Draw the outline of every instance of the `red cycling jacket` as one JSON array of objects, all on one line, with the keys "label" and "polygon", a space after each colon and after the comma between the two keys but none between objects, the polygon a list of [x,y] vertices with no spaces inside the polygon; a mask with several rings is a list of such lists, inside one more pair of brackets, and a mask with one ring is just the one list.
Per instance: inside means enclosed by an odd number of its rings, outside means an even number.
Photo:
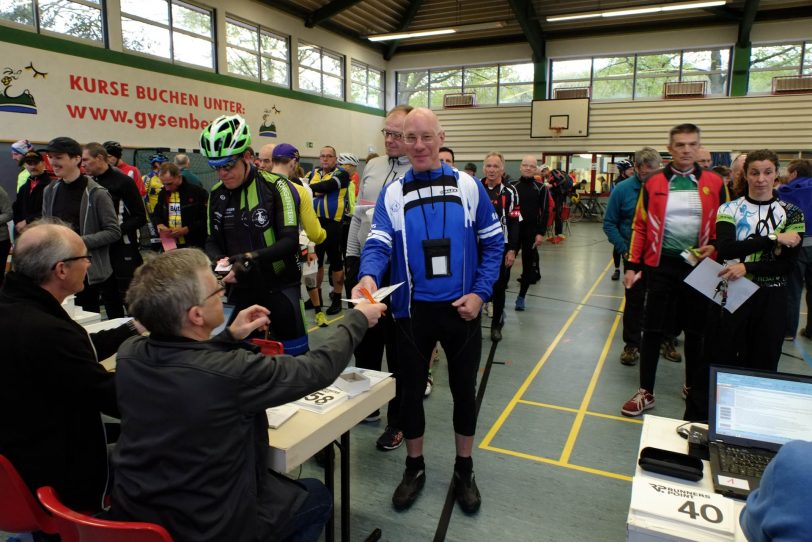
[{"label": "red cycling jacket", "polygon": [[[632,233],[628,258],[630,269],[639,270],[645,265],[654,267],[659,266],[664,232],[666,208],[669,194],[669,181],[677,173],[668,165],[663,169],[657,172],[645,181],[641,190],[632,224]],[[721,177],[711,171],[702,169],[695,163],[693,174],[697,182],[701,205],[701,221],[699,237],[695,246],[699,247],[707,244],[716,237],[716,217],[719,206],[729,199],[727,189]]]}]

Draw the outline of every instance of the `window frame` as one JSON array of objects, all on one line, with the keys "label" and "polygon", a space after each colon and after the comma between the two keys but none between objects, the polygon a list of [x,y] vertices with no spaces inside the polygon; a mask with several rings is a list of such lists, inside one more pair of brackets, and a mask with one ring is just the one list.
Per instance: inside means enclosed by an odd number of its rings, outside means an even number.
[{"label": "window frame", "polygon": [[[395,92],[398,103],[409,103],[414,106],[427,107],[437,110],[443,106],[432,106],[432,93],[439,92],[446,95],[450,91],[458,91],[462,93],[473,93],[477,95],[475,90],[496,88],[496,101],[489,103],[477,103],[477,105],[488,107],[511,107],[529,105],[532,101],[532,92],[534,81],[513,81],[507,82],[503,80],[503,69],[510,66],[532,65],[532,62],[516,61],[489,63],[417,69],[401,70],[395,72]],[[405,101],[402,97],[401,81],[403,77],[417,73],[425,73],[425,84],[406,90],[412,94],[426,92],[426,101],[419,104],[411,103],[411,98]],[[503,102],[504,87],[528,85],[531,95],[529,101],[513,102]],[[468,72],[484,68],[496,68],[496,81],[491,83],[471,84],[466,82]],[[460,85],[440,86],[436,82],[432,82],[432,75],[443,72],[455,72],[459,72]]]},{"label": "window frame", "polygon": [[[547,96],[552,97],[555,89],[582,86],[588,86],[591,90],[590,94],[595,101],[638,101],[663,99],[662,94],[655,96],[640,96],[638,90],[638,82],[643,79],[675,78],[676,82],[696,80],[690,78],[700,74],[696,69],[687,69],[685,63],[685,54],[708,51],[709,52],[718,51],[723,55],[727,51],[726,69],[710,70],[700,73],[709,77],[716,75],[725,75],[724,93],[711,93],[707,96],[730,96],[732,61],[732,47],[715,47],[705,48],[699,47],[674,50],[619,53],[612,55],[598,55],[589,57],[550,59],[550,65],[548,69],[548,81]],[[611,77],[595,77],[595,60],[613,58],[633,58],[633,70],[630,78],[626,76],[616,78],[631,81],[631,96],[615,98],[595,98],[595,81],[609,81]],[[652,73],[640,74],[639,62],[640,56],[668,55],[679,54],[679,63],[676,69],[664,70],[658,73]],[[554,79],[553,75],[556,62],[576,61],[574,60],[590,60],[589,79],[582,77],[566,79]]]},{"label": "window frame", "polygon": [[106,23],[106,2],[102,0],[95,2],[88,0],[68,0],[74,4],[79,4],[86,7],[97,9],[99,13],[101,36],[99,40],[89,38],[61,32],[49,29],[42,26],[42,19],[40,6],[41,0],[28,0],[33,10],[31,12],[33,19],[31,24],[18,22],[10,19],[0,18],[0,27],[7,26],[28,30],[32,30],[37,34],[56,37],[63,39],[109,48],[109,41],[108,26]]},{"label": "window frame", "polygon": [[[302,92],[340,101],[347,101],[346,82],[346,73],[347,69],[346,56],[323,47],[300,39],[298,42],[297,53],[297,84],[298,90]],[[318,73],[320,81],[320,90],[318,91],[303,88],[301,84],[303,70]],[[319,68],[303,65],[300,53],[303,47],[310,48],[319,51]],[[331,94],[325,93],[325,77],[340,79],[341,96],[336,96]],[[341,67],[339,76],[334,75],[324,70],[324,60],[326,56],[340,62]]]},{"label": "window frame", "polygon": [[[239,18],[232,15],[226,14],[225,18],[226,28],[225,39],[222,40],[225,48],[226,58],[228,58],[228,52],[230,48],[254,55],[257,62],[258,77],[253,77],[231,71],[227,59],[224,73],[233,76],[277,87],[290,89],[292,84],[291,61],[291,37],[278,31]],[[229,43],[227,24],[238,26],[255,33],[257,44],[257,50],[252,50],[240,45]],[[285,63],[286,68],[287,80],[285,84],[264,78],[265,68],[262,59],[267,59]],[[277,55],[264,53],[262,49],[262,35],[267,35],[285,42],[288,57],[284,58]]]},{"label": "window frame", "polygon": [[[755,92],[751,91],[752,73],[759,73],[794,70],[797,66],[797,71],[793,74],[789,74],[785,75],[791,77],[791,76],[812,75],[812,40],[801,40],[800,42],[796,41],[782,42],[771,42],[755,44],[751,47],[747,86],[747,95],[772,95],[772,84],[768,90]],[[790,46],[796,46],[800,44],[799,59],[799,64],[791,66],[776,66],[760,68],[752,68],[754,50],[760,48]],[[809,64],[804,62],[809,55]]]},{"label": "window frame", "polygon": [[[380,109],[385,109],[386,71],[375,67],[355,59],[351,59],[349,72],[350,94],[348,102],[375,108]],[[362,102],[353,100],[352,84],[359,84],[364,88],[366,100]],[[359,68],[363,70],[365,75],[365,82],[358,82],[353,79],[353,68]],[[370,90],[378,91],[380,96],[377,104],[373,105],[369,103],[369,94]],[[372,70],[378,74],[381,87],[376,87],[370,83],[370,73]]]},{"label": "window frame", "polygon": [[[120,5],[120,20],[122,44],[122,52],[153,58],[176,65],[185,66],[211,72],[218,72],[218,62],[216,16],[214,8],[204,6],[185,0],[160,0],[166,2],[167,10],[167,24],[148,19],[142,15],[126,12]],[[169,56],[165,57],[147,52],[131,49],[126,46],[124,34],[124,18],[143,24],[167,30],[169,34]],[[175,32],[196,39],[201,39],[209,42],[211,49],[211,65],[209,66],[189,62],[177,59],[175,52]],[[178,27],[174,25],[174,17],[172,8],[175,4],[186,9],[209,15],[210,33],[209,37]]]}]

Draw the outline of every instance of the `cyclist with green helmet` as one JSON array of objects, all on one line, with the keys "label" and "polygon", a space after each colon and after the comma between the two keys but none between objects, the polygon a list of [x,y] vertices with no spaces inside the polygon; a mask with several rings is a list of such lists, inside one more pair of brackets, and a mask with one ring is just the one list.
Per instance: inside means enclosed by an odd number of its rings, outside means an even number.
[{"label": "cyclist with green helmet", "polygon": [[308,342],[303,320],[299,289],[300,275],[298,264],[298,216],[296,199],[285,179],[275,178],[255,167],[247,150],[251,142],[250,128],[240,115],[220,116],[204,129],[200,137],[201,150],[220,180],[212,187],[209,200],[209,218],[206,251],[210,258],[222,266],[233,265],[223,281],[230,284],[228,298],[238,311],[254,304],[259,304],[271,310],[271,338],[282,342],[287,354],[298,355],[308,351]]}]

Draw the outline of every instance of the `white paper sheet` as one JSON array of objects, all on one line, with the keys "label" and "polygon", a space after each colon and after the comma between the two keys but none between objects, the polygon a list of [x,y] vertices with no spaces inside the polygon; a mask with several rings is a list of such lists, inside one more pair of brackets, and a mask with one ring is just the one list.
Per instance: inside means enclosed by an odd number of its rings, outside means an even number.
[{"label": "white paper sheet", "polygon": [[[721,296],[715,292],[721,281],[718,273],[722,270],[723,266],[710,258],[704,258],[686,278],[685,282],[716,303],[721,306]],[[747,278],[742,277],[732,281],[728,281],[727,292],[727,300],[724,308],[731,313],[735,312],[759,287]]]},{"label": "white paper sheet", "polygon": [[[376,292],[372,293],[372,297],[378,302],[382,302],[385,298],[402,285],[405,283],[403,282],[397,284],[380,288]],[[359,298],[357,299],[343,299],[341,300],[351,302],[355,304],[359,303],[363,301],[367,301],[366,298]]]}]

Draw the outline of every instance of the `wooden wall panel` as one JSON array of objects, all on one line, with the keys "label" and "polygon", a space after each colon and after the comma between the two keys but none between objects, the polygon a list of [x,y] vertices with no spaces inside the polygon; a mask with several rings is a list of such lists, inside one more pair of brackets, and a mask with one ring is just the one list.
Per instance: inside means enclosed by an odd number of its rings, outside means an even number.
[{"label": "wooden wall panel", "polygon": [[791,95],[727,98],[613,102],[591,102],[590,107],[589,136],[557,139],[530,139],[530,106],[438,110],[438,115],[446,133],[446,144],[454,149],[459,161],[479,159],[491,150],[502,151],[508,159],[520,159],[526,153],[601,152],[631,152],[647,145],[665,151],[670,127],[685,122],[693,122],[702,128],[702,142],[712,151],[736,151],[769,148],[778,151],[812,151],[812,95]]}]

